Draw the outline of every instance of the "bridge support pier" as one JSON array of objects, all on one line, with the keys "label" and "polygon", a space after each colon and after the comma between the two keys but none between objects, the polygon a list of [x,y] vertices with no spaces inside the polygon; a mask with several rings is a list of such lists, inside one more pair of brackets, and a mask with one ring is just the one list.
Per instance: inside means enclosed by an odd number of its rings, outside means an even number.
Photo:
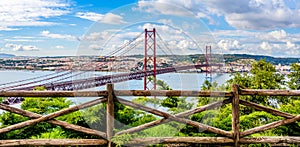
[{"label": "bridge support pier", "polygon": [[207,66],[206,67],[206,78],[211,84],[212,82],[212,68],[211,63],[212,65],[211,61],[212,63],[212,47],[210,46],[206,46],[206,51],[205,58]]},{"label": "bridge support pier", "polygon": [[[156,29],[154,28],[153,30],[149,30],[145,29],[145,37],[144,54],[144,70],[145,74],[144,79],[144,90],[156,90],[156,52]],[[150,70],[153,70],[153,75],[152,73],[153,79],[148,79],[146,73],[146,72]]]}]

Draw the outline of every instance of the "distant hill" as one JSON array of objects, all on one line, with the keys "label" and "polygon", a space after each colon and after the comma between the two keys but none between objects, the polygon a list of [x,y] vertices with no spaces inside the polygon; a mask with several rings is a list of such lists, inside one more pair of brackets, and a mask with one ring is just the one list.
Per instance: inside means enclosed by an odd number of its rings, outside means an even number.
[{"label": "distant hill", "polygon": [[[293,63],[297,63],[300,62],[300,56],[299,58],[283,57],[285,58],[278,57],[274,57],[262,55],[258,55],[240,54],[226,54],[222,55],[214,55],[214,57],[220,56],[218,57],[220,58],[224,58],[224,61],[227,63],[236,61],[240,59],[252,59],[256,60],[265,59],[266,61],[271,63],[275,65],[279,64],[284,65],[289,65]],[[205,60],[205,55],[203,54],[196,54],[192,55],[161,55],[161,57],[174,57],[172,58],[178,61],[189,61],[194,60],[202,62],[206,61]],[[142,58],[142,55],[141,56]]]},{"label": "distant hill", "polygon": [[11,58],[16,56],[12,54],[0,53],[0,58]]},{"label": "distant hill", "polygon": [[284,58],[279,57],[275,57],[260,55],[256,55],[240,54],[227,54],[223,55],[223,56],[226,62],[230,62],[235,61],[239,59],[254,59],[256,60],[265,59],[266,61],[276,65],[280,63],[282,65],[288,65],[294,63],[300,62],[300,58],[292,58],[288,57]]}]

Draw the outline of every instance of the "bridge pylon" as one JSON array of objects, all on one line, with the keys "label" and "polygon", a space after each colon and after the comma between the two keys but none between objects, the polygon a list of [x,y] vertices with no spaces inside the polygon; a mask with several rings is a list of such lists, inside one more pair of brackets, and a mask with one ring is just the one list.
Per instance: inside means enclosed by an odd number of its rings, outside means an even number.
[{"label": "bridge pylon", "polygon": [[210,46],[206,46],[206,51],[205,58],[207,66],[206,67],[206,79],[210,82],[212,82],[212,65],[211,67],[212,61],[212,47]]},{"label": "bridge pylon", "polygon": [[[145,29],[144,52],[144,70],[145,74],[144,79],[144,90],[156,90],[156,30],[154,27],[153,30],[151,30]],[[148,79],[147,74],[146,76],[146,71],[150,71],[148,70],[153,70],[153,74],[152,75],[153,79]]]}]

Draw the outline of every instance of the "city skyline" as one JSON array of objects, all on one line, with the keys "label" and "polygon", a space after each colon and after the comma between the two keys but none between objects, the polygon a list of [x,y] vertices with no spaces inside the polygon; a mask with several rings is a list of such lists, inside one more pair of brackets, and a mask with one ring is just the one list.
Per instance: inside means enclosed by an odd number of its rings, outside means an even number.
[{"label": "city skyline", "polygon": [[[107,1],[101,0],[97,1],[71,0],[30,0],[26,1],[18,0],[13,1],[4,1],[0,3],[0,52],[24,56],[71,56],[82,54],[100,55],[108,52],[129,41],[143,31],[144,28],[157,28],[161,33],[166,43],[171,49],[176,54],[186,53],[187,54],[201,53],[198,48],[207,45],[212,45],[217,53],[254,54],[265,55],[279,57],[300,57],[300,2],[296,0],[275,0],[271,1],[249,0],[236,1],[234,0],[178,0],[174,1],[168,0],[157,0],[147,1],[141,0],[119,1]],[[110,39],[112,35],[114,38]]]}]

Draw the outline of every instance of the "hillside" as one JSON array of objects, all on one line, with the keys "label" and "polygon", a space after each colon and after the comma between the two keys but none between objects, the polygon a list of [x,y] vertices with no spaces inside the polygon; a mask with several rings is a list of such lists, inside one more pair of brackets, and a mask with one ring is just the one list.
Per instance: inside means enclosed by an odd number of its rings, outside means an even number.
[{"label": "hillside", "polygon": [[276,65],[280,63],[282,65],[287,65],[298,62],[300,61],[300,58],[288,58],[290,57],[284,58],[275,57],[260,55],[256,55],[240,54],[227,54],[223,55],[223,56],[226,62],[230,62],[235,61],[239,59],[254,59],[256,60],[265,59],[266,61]]},{"label": "hillside", "polygon": [[0,53],[0,58],[9,58],[14,57],[16,56],[12,54]]}]

